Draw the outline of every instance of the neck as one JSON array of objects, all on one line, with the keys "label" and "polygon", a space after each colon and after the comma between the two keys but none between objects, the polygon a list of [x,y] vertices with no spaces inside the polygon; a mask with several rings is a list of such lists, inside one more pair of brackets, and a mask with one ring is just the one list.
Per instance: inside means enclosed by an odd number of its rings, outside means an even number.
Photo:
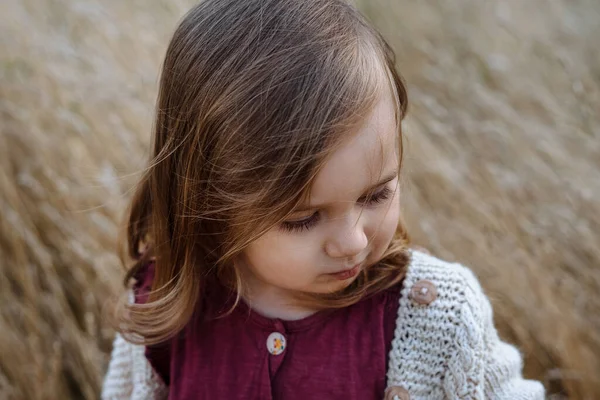
[{"label": "neck", "polygon": [[290,294],[278,288],[263,284],[259,282],[252,282],[247,287],[246,293],[242,297],[249,307],[260,314],[268,318],[273,318],[285,320],[297,320],[305,318],[317,312],[318,310],[300,306],[295,304]]}]

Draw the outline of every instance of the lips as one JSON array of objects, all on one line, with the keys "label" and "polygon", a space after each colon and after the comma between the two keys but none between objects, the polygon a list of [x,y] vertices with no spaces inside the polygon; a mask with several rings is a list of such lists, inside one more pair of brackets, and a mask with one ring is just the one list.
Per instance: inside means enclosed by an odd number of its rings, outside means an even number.
[{"label": "lips", "polygon": [[327,274],[330,276],[336,279],[340,280],[344,280],[349,279],[355,276],[359,273],[360,270],[361,262],[350,269],[343,270],[335,273]]}]

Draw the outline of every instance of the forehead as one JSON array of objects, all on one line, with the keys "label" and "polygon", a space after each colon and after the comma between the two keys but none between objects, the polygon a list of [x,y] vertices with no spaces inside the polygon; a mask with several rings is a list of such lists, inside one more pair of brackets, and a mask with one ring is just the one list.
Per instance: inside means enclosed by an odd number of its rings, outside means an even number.
[{"label": "forehead", "polygon": [[378,183],[380,179],[397,170],[399,159],[398,155],[399,133],[395,115],[395,103],[391,94],[381,97],[362,123],[355,132],[350,132],[333,151],[326,160],[316,177],[311,187],[309,203],[316,204],[351,201],[356,201],[357,196],[361,196],[365,190]]}]

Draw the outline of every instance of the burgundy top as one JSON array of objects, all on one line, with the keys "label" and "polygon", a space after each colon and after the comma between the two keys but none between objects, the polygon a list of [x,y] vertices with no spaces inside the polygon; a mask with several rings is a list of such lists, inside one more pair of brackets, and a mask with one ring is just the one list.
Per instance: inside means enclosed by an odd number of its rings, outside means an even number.
[{"label": "burgundy top", "polygon": [[[316,399],[382,399],[384,395],[388,357],[395,328],[400,292],[399,285],[343,309],[322,311],[300,320],[288,321],[264,317],[251,309],[242,301],[230,315],[220,318],[208,317],[222,314],[232,304],[233,296],[213,295],[202,314],[196,313],[180,334],[163,344],[146,347],[146,356],[157,373],[169,387],[169,399],[276,399],[295,400]],[[145,302],[154,274],[154,263],[137,274],[136,302]]]}]

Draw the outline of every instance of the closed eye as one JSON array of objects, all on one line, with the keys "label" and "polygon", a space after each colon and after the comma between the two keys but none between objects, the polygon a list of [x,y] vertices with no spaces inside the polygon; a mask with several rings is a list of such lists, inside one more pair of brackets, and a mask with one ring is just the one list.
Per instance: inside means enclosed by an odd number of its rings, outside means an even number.
[{"label": "closed eye", "polygon": [[389,199],[392,194],[392,190],[387,186],[375,193],[369,197],[366,196],[358,200],[361,202],[361,203],[371,205],[382,203]]},{"label": "closed eye", "polygon": [[[320,219],[320,213],[317,211],[310,216],[299,220],[289,221],[285,221],[281,223],[281,227],[284,231],[293,232],[301,232],[310,229],[318,223]],[[367,196],[362,197],[357,201],[364,205],[376,205],[384,202],[390,198],[393,192],[390,188],[386,186],[382,189],[369,197]]]},{"label": "closed eye", "polygon": [[281,226],[285,231],[292,232],[301,232],[304,230],[308,230],[318,222],[320,213],[316,212],[308,217],[300,220],[292,221],[286,221],[281,224]]}]

